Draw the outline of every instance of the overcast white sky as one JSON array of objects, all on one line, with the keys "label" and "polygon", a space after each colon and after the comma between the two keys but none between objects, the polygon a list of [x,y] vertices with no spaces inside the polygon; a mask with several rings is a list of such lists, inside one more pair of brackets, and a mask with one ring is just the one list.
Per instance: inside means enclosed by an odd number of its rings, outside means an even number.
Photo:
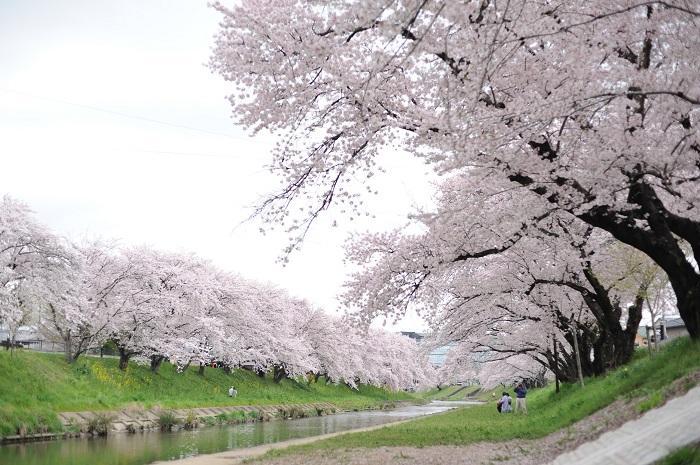
[{"label": "overcast white sky", "polygon": [[[158,249],[191,251],[216,262],[219,266],[257,280],[275,282],[295,296],[304,297],[332,312],[337,307],[335,298],[345,278],[341,245],[349,230],[386,230],[403,224],[412,207],[429,203],[428,169],[409,157],[387,156],[388,176],[379,177],[380,196],[370,202],[376,218],[350,222],[336,212],[313,229],[301,252],[295,253],[286,268],[275,262],[286,243],[285,235],[259,235],[260,222],[239,224],[251,214],[249,208],[261,196],[280,185],[264,167],[270,159],[271,140],[252,139],[230,119],[231,109],[225,98],[232,90],[206,67],[219,17],[203,0],[42,0],[0,0],[0,195],[8,194],[30,205],[38,220],[57,232],[73,235],[95,235],[121,239],[124,244],[150,244]],[[419,322],[412,320],[399,325],[398,329],[417,330]],[[339,221],[340,228],[329,227],[330,219]]]}]

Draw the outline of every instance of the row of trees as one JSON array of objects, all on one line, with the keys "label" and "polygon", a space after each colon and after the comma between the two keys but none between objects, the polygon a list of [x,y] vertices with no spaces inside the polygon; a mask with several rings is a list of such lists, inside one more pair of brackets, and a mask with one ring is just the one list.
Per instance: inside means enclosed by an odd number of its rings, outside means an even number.
[{"label": "row of trees", "polygon": [[[349,261],[366,266],[347,281],[343,301],[360,321],[371,321],[378,317],[400,318],[411,304],[427,318],[433,331],[433,346],[455,345],[443,369],[445,375],[460,373],[463,379],[477,378],[487,385],[521,378],[541,379],[548,373],[557,375],[560,380],[572,381],[581,376],[597,376],[628,362],[633,354],[635,339],[645,308],[656,321],[662,313],[673,314],[672,294],[666,274],[648,258],[607,235],[551,212],[530,212],[542,216],[535,230],[518,238],[498,253],[469,257],[470,244],[460,228],[478,209],[482,216],[479,226],[472,229],[472,237],[481,233],[503,238],[511,234],[513,225],[502,221],[503,216],[489,215],[485,210],[508,204],[508,194],[493,192],[494,205],[472,205],[457,198],[458,192],[443,192],[436,213],[424,219],[424,233],[410,236],[392,234],[356,236],[346,248]],[[488,219],[499,217],[500,223]]]},{"label": "row of trees", "polygon": [[73,242],[60,237],[34,220],[26,205],[6,196],[0,204],[0,322],[14,334],[20,325],[33,325],[44,337],[64,344],[66,361],[75,362],[80,354],[111,341],[118,349],[122,370],[134,358],[149,364],[155,373],[163,361],[172,361],[184,369],[192,363],[198,364],[200,372],[213,363],[222,363],[227,370],[249,364],[262,375],[270,371],[278,383],[282,378],[310,375],[355,386],[359,383],[388,387],[395,390],[415,387],[415,383],[432,385],[435,374],[427,359],[412,340],[399,334],[368,328],[361,329],[341,320],[269,283],[256,282],[225,271],[191,253],[164,252],[147,246],[121,247],[101,241]]},{"label": "row of trees", "polygon": [[299,233],[286,251],[293,251],[315,219],[330,207],[361,214],[360,191],[368,189],[382,148],[398,146],[429,163],[445,178],[437,188],[438,207],[435,212],[417,212],[413,220],[423,228],[357,237],[348,248],[348,258],[364,268],[350,279],[343,299],[364,322],[380,317],[400,318],[411,305],[427,318],[440,344],[455,343],[454,366],[466,369],[475,359],[504,359],[496,373],[527,370],[537,377],[544,366],[563,378],[602,373],[629,360],[643,305],[671,299],[693,339],[700,338],[700,142],[700,11],[696,3],[684,1],[594,0],[580,3],[563,0],[461,1],[427,0],[279,1],[248,0],[232,8],[215,3],[223,19],[209,65],[236,88],[230,99],[236,121],[254,132],[268,130],[284,134],[289,141],[273,150],[271,167],[284,181],[284,187],[261,201],[257,214],[270,223],[282,223]]}]

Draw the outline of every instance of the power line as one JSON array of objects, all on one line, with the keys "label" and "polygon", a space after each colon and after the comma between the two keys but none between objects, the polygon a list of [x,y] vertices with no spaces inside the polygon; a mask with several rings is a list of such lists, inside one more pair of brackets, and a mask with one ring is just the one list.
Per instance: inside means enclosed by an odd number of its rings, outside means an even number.
[{"label": "power line", "polygon": [[7,92],[58,103],[92,110],[101,112],[144,121],[200,132],[216,135],[253,142],[270,144],[270,142],[262,141],[246,137],[237,136],[201,129],[194,128],[187,126],[152,119],[113,111],[85,105],[69,102],[57,99],[40,96],[28,93],[4,88],[0,87],[0,90]]},{"label": "power line", "polygon": [[257,160],[261,157],[249,156],[223,155],[219,154],[207,154],[199,153],[183,152],[161,151],[150,150],[134,149],[112,148],[104,148],[104,150],[126,152],[151,153],[156,154],[177,155],[190,156],[209,157],[214,158],[237,159],[250,159]]}]

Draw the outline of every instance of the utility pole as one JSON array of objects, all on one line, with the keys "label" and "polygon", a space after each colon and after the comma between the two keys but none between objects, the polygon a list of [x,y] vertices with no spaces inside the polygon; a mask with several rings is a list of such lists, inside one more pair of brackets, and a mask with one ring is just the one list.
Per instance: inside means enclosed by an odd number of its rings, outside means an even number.
[{"label": "utility pole", "polygon": [[574,333],[574,348],[577,365],[577,369],[580,385],[582,387],[584,387],[584,380],[582,370],[581,361],[578,342],[578,319],[580,318],[583,306],[582,304],[580,309],[578,317],[575,319],[573,319]]}]

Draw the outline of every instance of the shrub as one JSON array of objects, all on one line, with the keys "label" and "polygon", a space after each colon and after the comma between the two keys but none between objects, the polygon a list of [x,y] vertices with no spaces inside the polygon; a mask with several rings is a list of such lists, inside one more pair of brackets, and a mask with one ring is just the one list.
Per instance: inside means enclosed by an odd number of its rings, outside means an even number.
[{"label": "shrub", "polygon": [[227,413],[225,412],[219,413],[216,418],[217,422],[220,423],[237,424],[246,422],[247,418],[245,412],[241,410],[234,410]]},{"label": "shrub", "polygon": [[662,403],[663,400],[663,396],[661,392],[658,391],[653,394],[637,404],[637,409],[639,413],[643,413],[654,408]]},{"label": "shrub", "polygon": [[[277,411],[277,417],[290,419],[299,418],[304,418],[308,416],[310,411],[304,411],[301,407],[297,406],[288,406],[290,407],[283,408]],[[315,416],[315,411],[312,415]]]},{"label": "shrub", "polygon": [[297,406],[292,406],[289,412],[289,417],[292,418],[303,418],[307,417],[308,412]]},{"label": "shrub", "polygon": [[243,411],[237,410],[233,410],[235,411],[230,412],[229,418],[229,422],[235,424],[242,423],[246,422],[246,413]]},{"label": "shrub", "polygon": [[191,411],[188,411],[184,419],[182,420],[182,424],[185,429],[193,429],[197,427],[199,421],[194,411],[189,410]]},{"label": "shrub", "polygon": [[175,426],[179,425],[180,421],[175,415],[172,411],[164,410],[158,413],[158,418],[156,421],[159,426],[161,430],[171,430]]},{"label": "shrub", "polygon": [[66,433],[70,436],[75,435],[82,432],[80,425],[75,417],[70,417],[68,423],[69,424],[65,426],[65,433]]},{"label": "shrub", "polygon": [[115,415],[110,413],[104,412],[96,412],[88,421],[87,432],[94,435],[103,436],[107,435],[110,428],[111,423],[116,419]]}]

